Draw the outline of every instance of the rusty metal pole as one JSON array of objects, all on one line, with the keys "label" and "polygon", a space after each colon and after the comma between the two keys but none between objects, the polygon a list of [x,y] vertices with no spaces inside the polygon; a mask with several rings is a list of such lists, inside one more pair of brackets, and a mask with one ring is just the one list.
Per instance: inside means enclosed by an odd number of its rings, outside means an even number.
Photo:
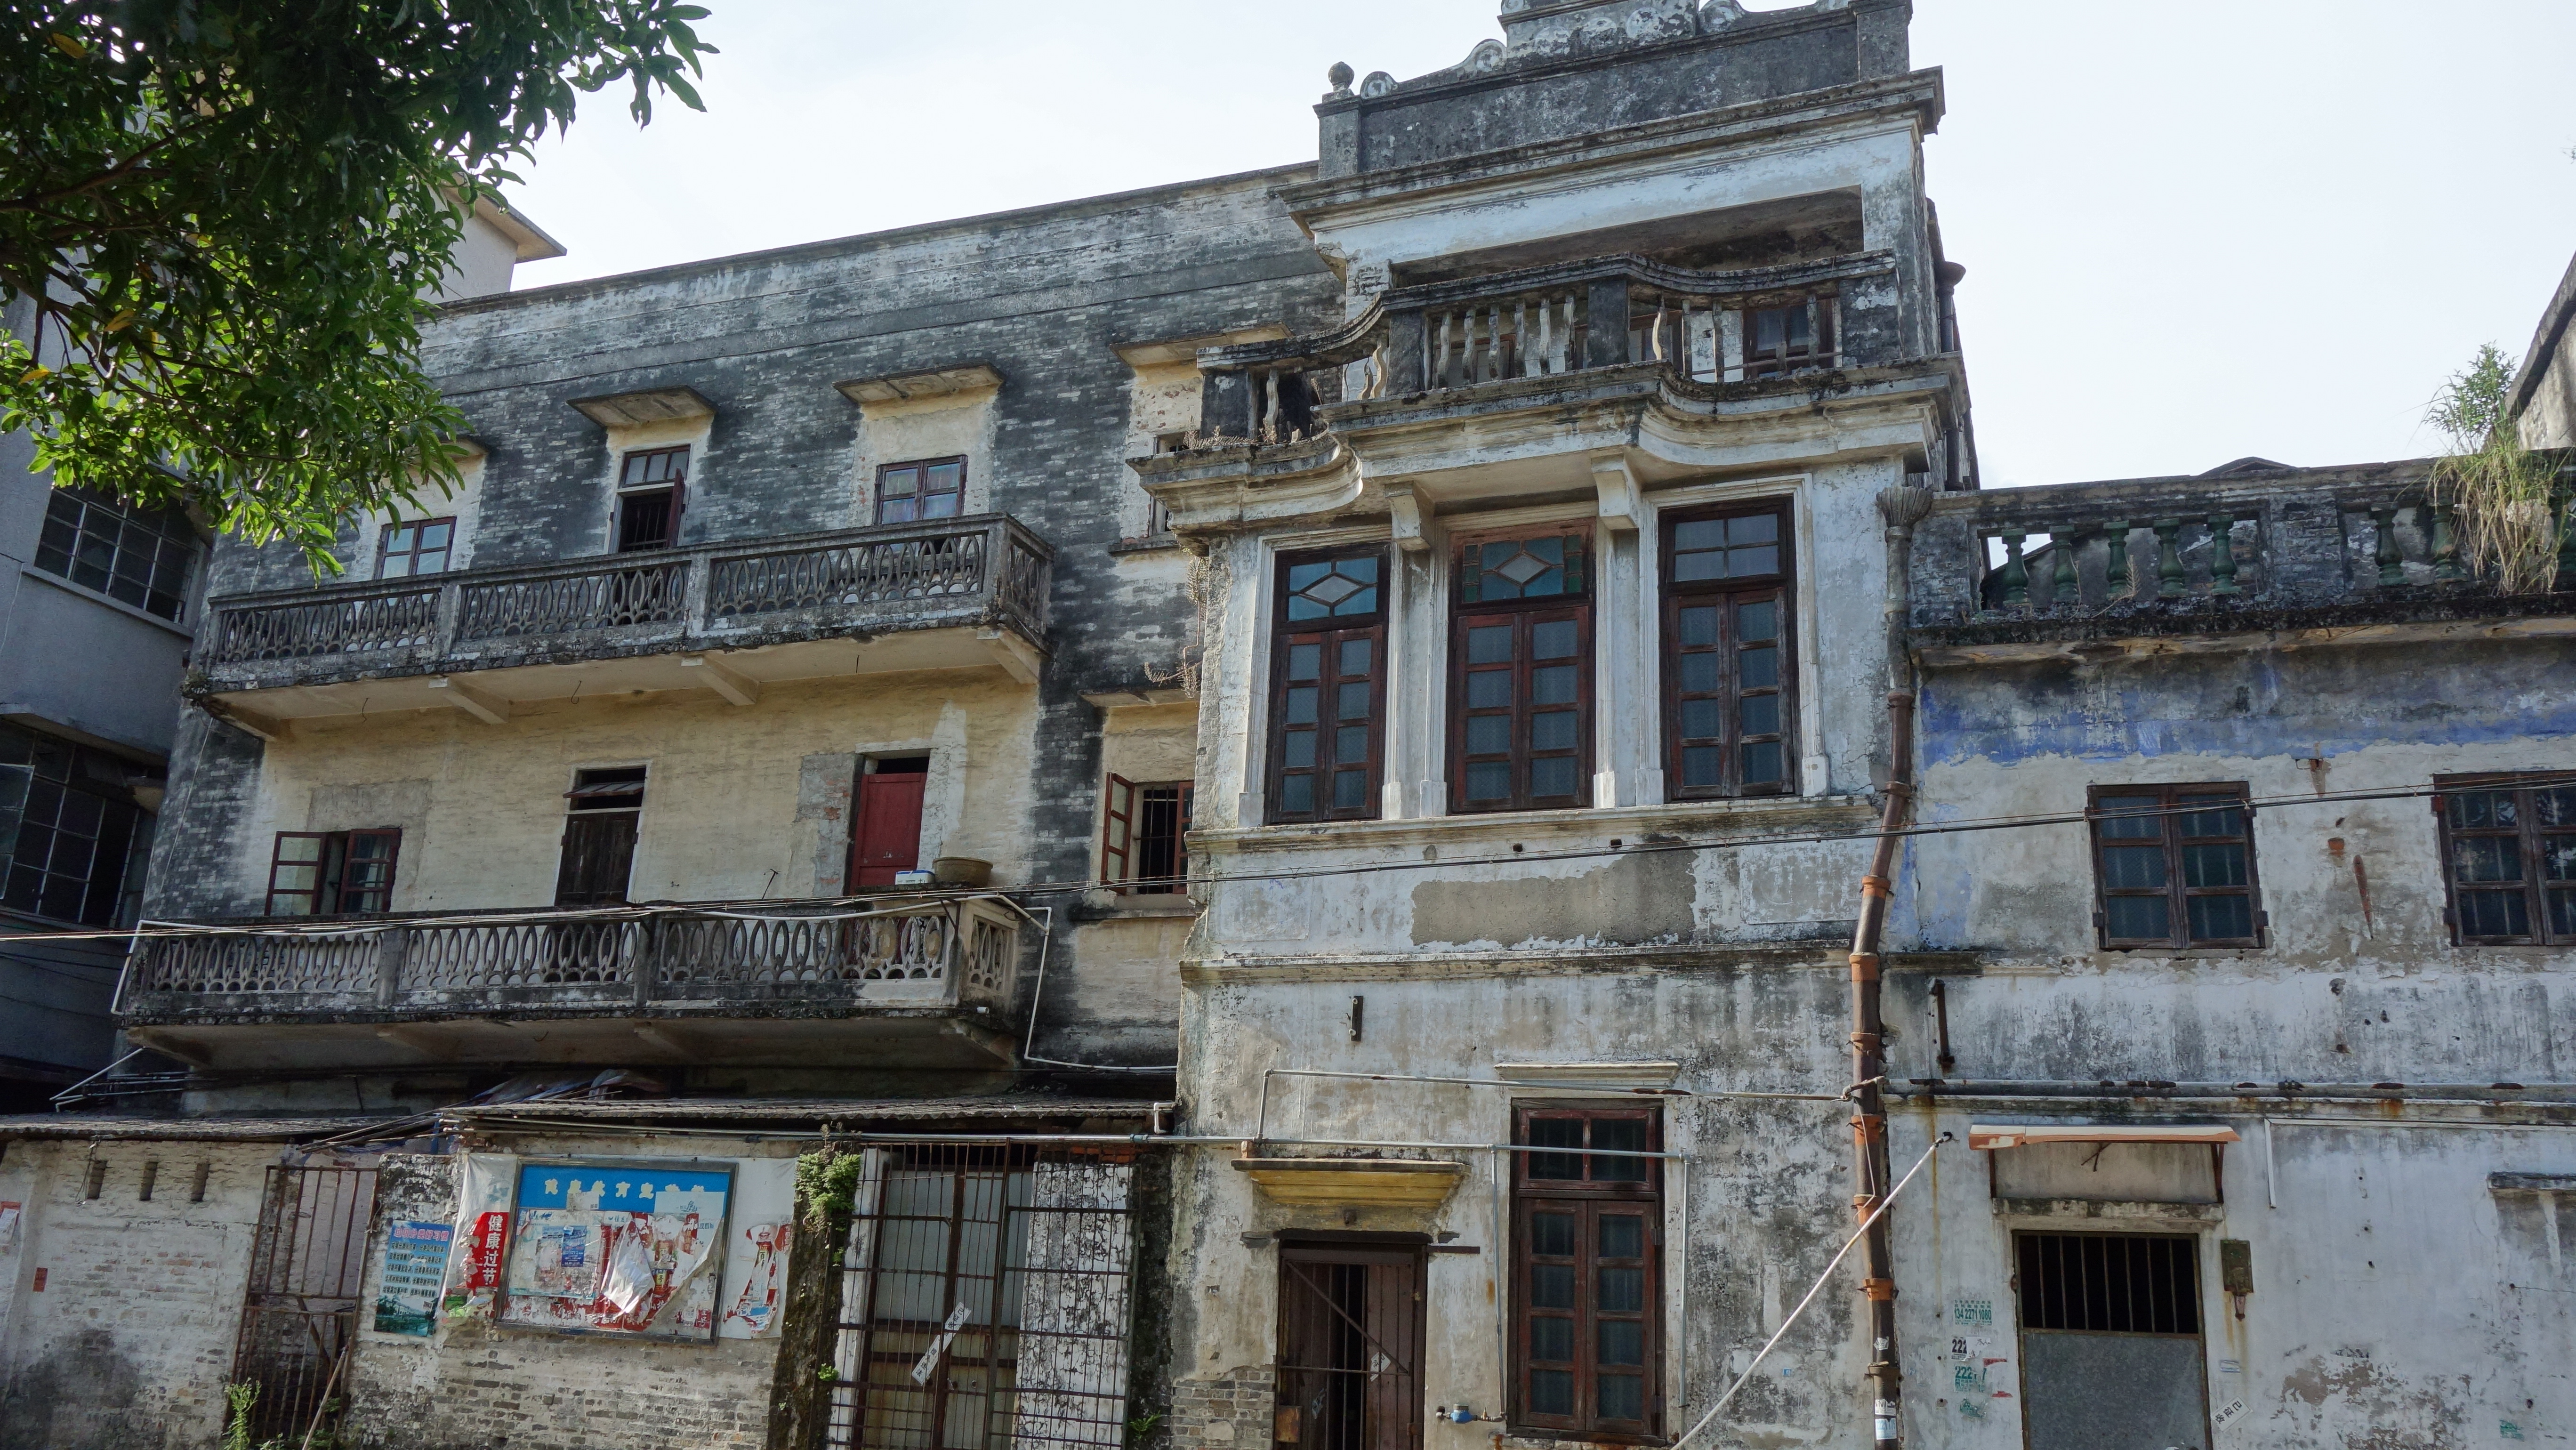
[{"label": "rusty metal pole", "polygon": [[[1858,1188],[1852,1200],[1857,1217],[1869,1221],[1888,1190],[1890,1169],[1885,1106],[1882,995],[1879,949],[1892,889],[1894,854],[1912,793],[1908,767],[1915,696],[1901,690],[1888,695],[1892,765],[1886,788],[1881,830],[1863,886],[1863,900],[1850,959],[1852,1020],[1854,1164]],[[1869,1309],[1872,1357],[1868,1373],[1873,1389],[1874,1444],[1881,1450],[1894,1450],[1899,1443],[1900,1374],[1895,1357],[1895,1289],[1889,1221],[1882,1215],[1868,1224],[1864,1246],[1864,1292]]]},{"label": "rusty metal pole", "polygon": [[1865,1224],[1863,1287],[1870,1325],[1873,1443],[1877,1450],[1896,1450],[1901,1441],[1901,1374],[1897,1359],[1894,1274],[1889,1217],[1882,1215],[1870,1222],[1890,1188],[1890,1170],[1884,1086],[1885,1068],[1880,956],[1899,835],[1911,807],[1915,698],[1911,657],[1905,637],[1913,527],[1930,511],[1930,491],[1900,486],[1880,493],[1878,504],[1887,524],[1887,595],[1884,608],[1888,655],[1888,767],[1881,826],[1867,874],[1850,957],[1853,1132],[1856,1217]]}]

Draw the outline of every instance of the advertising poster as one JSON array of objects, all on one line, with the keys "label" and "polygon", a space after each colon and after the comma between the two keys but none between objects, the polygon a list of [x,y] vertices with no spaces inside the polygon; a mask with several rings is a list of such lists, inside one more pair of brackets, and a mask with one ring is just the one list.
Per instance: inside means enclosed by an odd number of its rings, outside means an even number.
[{"label": "advertising poster", "polygon": [[458,1201],[440,1311],[450,1319],[488,1319],[492,1316],[499,1289],[509,1222],[510,1197],[516,1175],[516,1159],[505,1155],[465,1154],[458,1176]]},{"label": "advertising poster", "polygon": [[449,1223],[401,1222],[389,1226],[383,1250],[373,1328],[378,1332],[425,1337],[431,1335],[443,1289],[454,1228]]},{"label": "advertising poster", "polygon": [[715,1334],[733,1170],[726,1164],[527,1163],[518,1168],[516,1204],[502,1268],[498,1322],[519,1326],[628,1335],[705,1339]]},{"label": "advertising poster", "polygon": [[782,1280],[793,1238],[793,1223],[756,1224],[740,1230],[736,1253],[749,1252],[749,1270],[724,1317],[725,1330],[737,1329],[753,1337],[763,1336],[775,1327],[782,1294]]}]

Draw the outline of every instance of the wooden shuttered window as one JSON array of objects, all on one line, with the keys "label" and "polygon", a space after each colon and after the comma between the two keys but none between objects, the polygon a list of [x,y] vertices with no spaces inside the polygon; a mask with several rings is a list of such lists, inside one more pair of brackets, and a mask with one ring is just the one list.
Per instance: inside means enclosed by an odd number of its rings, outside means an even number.
[{"label": "wooden shuttered window", "polygon": [[1512,1233],[1511,1428],[1525,1435],[1636,1442],[1663,1434],[1662,1164],[1659,1158],[1623,1156],[1661,1152],[1660,1118],[1656,1110],[1559,1108],[1525,1104],[1516,1108],[1516,1144],[1563,1151],[1515,1153]]},{"label": "wooden shuttered window", "polygon": [[388,913],[400,846],[399,829],[371,829],[342,832],[280,832],[275,839],[267,896],[267,914],[275,916],[354,915]]},{"label": "wooden shuttered window", "polygon": [[2260,907],[2246,786],[2240,782],[2183,785],[2097,786],[2090,791],[2090,815],[2098,894],[2096,921],[2101,944],[2106,948],[2262,945],[2267,922]]},{"label": "wooden shuttered window", "polygon": [[621,466],[616,527],[616,552],[663,550],[676,544],[684,505],[689,448],[684,446],[627,453]]},{"label": "wooden shuttered window", "polygon": [[1452,811],[1463,813],[1578,807],[1591,804],[1593,661],[1588,546],[1584,537],[1559,530],[1533,535],[1465,541],[1457,549],[1451,649],[1450,766]]},{"label": "wooden shuttered window", "polygon": [[1107,777],[1103,816],[1102,882],[1135,894],[1179,894],[1186,890],[1187,860],[1186,840],[1193,803],[1192,782],[1134,782],[1113,773]]},{"label": "wooden shuttered window", "polygon": [[1798,785],[1790,523],[1788,503],[1776,501],[1753,506],[1695,511],[1668,516],[1662,524],[1662,682],[1667,794],[1675,800],[1797,793]]},{"label": "wooden shuttered window", "polygon": [[586,769],[576,773],[576,785],[566,795],[569,806],[562,843],[555,905],[571,907],[625,904],[646,787],[646,767]]},{"label": "wooden shuttered window", "polygon": [[1281,558],[1273,640],[1272,728],[1267,779],[1267,820],[1272,823],[1373,819],[1379,815],[1386,685],[1384,548],[1374,546]]}]

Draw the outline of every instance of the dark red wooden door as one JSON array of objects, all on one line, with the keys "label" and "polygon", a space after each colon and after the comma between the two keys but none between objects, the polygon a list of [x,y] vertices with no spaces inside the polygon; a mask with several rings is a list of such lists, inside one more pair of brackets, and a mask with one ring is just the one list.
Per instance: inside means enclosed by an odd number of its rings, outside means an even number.
[{"label": "dark red wooden door", "polygon": [[894,886],[896,872],[917,869],[926,776],[918,773],[873,773],[860,777],[851,866],[852,888]]}]

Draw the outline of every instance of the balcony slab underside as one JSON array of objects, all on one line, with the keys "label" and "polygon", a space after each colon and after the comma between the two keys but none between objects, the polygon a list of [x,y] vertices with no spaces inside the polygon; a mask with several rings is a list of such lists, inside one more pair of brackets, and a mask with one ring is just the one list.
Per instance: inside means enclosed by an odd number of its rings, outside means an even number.
[{"label": "balcony slab underside", "polygon": [[208,698],[239,711],[284,720],[469,707],[458,686],[500,706],[642,692],[708,691],[749,704],[761,686],[903,672],[996,668],[1030,684],[1046,658],[1038,644],[1013,627],[972,619],[945,627],[919,624],[879,634],[854,624],[818,637],[760,643],[603,629],[531,642],[509,652],[458,656],[350,654],[252,666],[225,665],[208,672]]},{"label": "balcony slab underside", "polygon": [[646,1066],[713,1065],[752,1067],[993,1069],[1015,1062],[1014,1037],[989,1015],[971,1007],[749,1002],[666,1008],[611,1001],[587,1008],[562,1002],[504,1008],[487,1001],[479,1012],[347,1011],[316,1003],[197,998],[184,1013],[143,1001],[126,1012],[129,1040],[212,1071],[297,1071],[454,1066]]}]

